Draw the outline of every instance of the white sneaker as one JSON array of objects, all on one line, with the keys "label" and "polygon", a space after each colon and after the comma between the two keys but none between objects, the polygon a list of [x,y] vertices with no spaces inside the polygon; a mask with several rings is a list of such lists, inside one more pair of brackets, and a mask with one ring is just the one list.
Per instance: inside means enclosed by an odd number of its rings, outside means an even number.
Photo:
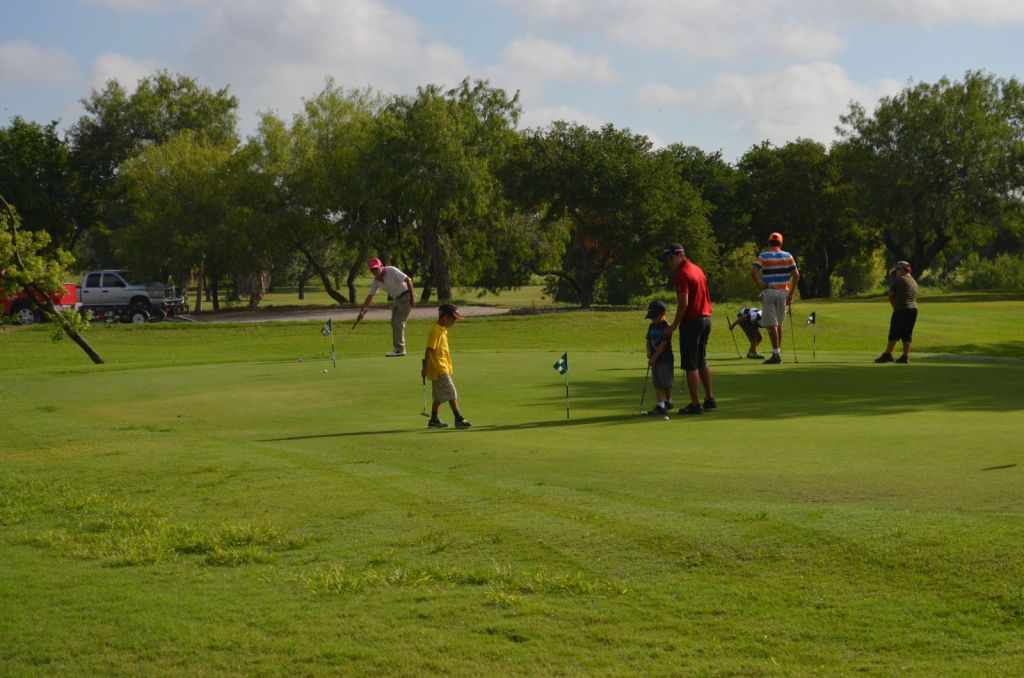
[{"label": "white sneaker", "polygon": [[394,350],[386,354],[386,357],[402,357],[406,356],[406,352],[403,350]]}]

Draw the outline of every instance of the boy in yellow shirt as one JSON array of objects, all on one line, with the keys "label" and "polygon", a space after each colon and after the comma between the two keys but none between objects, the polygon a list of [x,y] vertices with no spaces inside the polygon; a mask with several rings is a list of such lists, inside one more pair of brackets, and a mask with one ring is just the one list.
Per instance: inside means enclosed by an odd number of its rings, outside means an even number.
[{"label": "boy in yellow shirt", "polygon": [[427,427],[435,429],[447,428],[448,424],[439,420],[438,415],[439,406],[444,402],[449,402],[452,412],[455,417],[455,427],[459,429],[471,428],[471,424],[463,417],[458,407],[456,387],[452,379],[453,367],[447,339],[447,329],[462,317],[454,305],[446,303],[438,307],[438,320],[429,333],[422,365],[421,376],[432,381],[432,413]]}]

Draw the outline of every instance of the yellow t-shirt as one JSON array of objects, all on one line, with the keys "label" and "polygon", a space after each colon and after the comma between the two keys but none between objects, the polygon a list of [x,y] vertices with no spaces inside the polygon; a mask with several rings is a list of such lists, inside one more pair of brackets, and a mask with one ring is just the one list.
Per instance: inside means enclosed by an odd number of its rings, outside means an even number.
[{"label": "yellow t-shirt", "polygon": [[433,350],[428,355],[426,370],[426,378],[432,381],[445,374],[453,374],[453,368],[447,338],[447,328],[435,323],[429,333],[426,346]]}]

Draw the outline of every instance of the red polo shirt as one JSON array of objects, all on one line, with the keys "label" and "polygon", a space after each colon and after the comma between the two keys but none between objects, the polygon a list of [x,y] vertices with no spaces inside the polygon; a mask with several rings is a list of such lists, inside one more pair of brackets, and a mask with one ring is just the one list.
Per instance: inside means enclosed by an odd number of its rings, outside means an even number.
[{"label": "red polo shirt", "polygon": [[706,277],[702,269],[687,258],[677,269],[674,280],[677,292],[684,292],[688,294],[688,303],[684,313],[684,319],[692,319],[713,315],[707,285]]}]

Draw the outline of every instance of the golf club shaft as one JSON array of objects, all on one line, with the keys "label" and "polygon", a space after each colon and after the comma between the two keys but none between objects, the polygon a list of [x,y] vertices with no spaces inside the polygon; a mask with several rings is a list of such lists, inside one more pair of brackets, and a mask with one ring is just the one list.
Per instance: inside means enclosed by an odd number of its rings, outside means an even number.
[{"label": "golf club shaft", "polygon": [[732,324],[727,320],[728,326],[734,342],[734,346],[737,354],[738,359],[742,357],[738,348],[738,344],[735,337],[734,332],[734,328]]},{"label": "golf club shaft", "polygon": [[642,414],[643,411],[646,393],[646,388],[650,373],[651,366],[648,364],[644,378],[642,388],[642,392],[639,410]]},{"label": "golf club shaft", "polygon": [[797,353],[797,349],[795,337],[795,325],[793,319],[792,308],[790,305],[789,310],[791,329],[791,335],[793,346],[794,362],[798,363],[799,362]]}]

